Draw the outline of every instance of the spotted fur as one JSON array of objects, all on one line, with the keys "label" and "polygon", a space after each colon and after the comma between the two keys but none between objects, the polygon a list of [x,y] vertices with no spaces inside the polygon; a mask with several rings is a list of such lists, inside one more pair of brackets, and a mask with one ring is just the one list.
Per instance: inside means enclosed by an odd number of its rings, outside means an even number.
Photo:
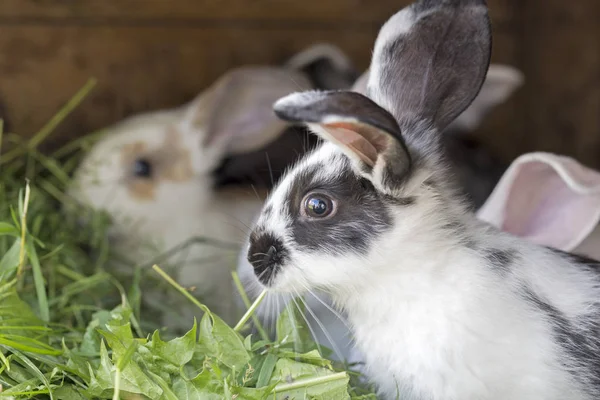
[{"label": "spotted fur", "polygon": [[[383,26],[376,41],[367,89],[368,100],[363,95],[339,92],[308,92],[288,96],[275,103],[275,111],[281,119],[305,123],[326,142],[289,172],[266,201],[270,212],[260,215],[249,243],[249,260],[257,270],[266,267],[251,257],[270,245],[265,238],[273,237],[286,252],[285,260],[267,260],[276,273],[265,285],[272,291],[292,293],[307,290],[327,290],[335,304],[347,314],[358,349],[363,353],[368,375],[377,384],[383,398],[443,400],[558,399],[593,399],[600,396],[600,331],[600,275],[591,260],[581,260],[520,240],[477,221],[457,192],[439,141],[440,133],[477,95],[489,64],[491,37],[487,8],[483,0],[421,0],[397,13]],[[316,186],[327,189],[337,205],[333,217],[321,220],[298,212],[304,196]]]}]

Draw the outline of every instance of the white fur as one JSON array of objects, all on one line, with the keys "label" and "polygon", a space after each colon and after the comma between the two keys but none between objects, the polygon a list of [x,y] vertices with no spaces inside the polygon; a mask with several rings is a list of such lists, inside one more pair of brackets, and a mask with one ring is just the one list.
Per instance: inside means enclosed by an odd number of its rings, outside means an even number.
[{"label": "white fur", "polygon": [[[522,260],[509,276],[503,276],[484,263],[480,255],[459,245],[457,237],[447,237],[439,230],[448,216],[439,215],[439,201],[421,187],[417,206],[396,210],[395,228],[384,236],[371,253],[363,257],[349,254],[344,257],[325,254],[314,255],[295,251],[290,264],[280,274],[273,289],[277,291],[301,291],[306,287],[326,287],[335,302],[346,311],[361,351],[367,363],[369,373],[378,384],[386,398],[392,398],[397,393],[393,375],[413,383],[413,387],[426,388],[422,393],[412,392],[409,386],[399,387],[403,398],[464,399],[587,399],[560,365],[566,357],[552,337],[548,319],[519,296],[519,285],[531,286],[542,299],[547,299],[569,318],[584,317],[595,309],[600,289],[590,275],[549,254],[546,250],[490,230],[476,221],[471,214],[462,214],[460,204],[452,210],[469,229],[469,235],[492,248],[508,248],[521,255]],[[330,160],[332,145],[325,145],[295,171],[314,162]],[[261,228],[269,230],[274,219],[258,221]],[[274,193],[274,199],[294,177],[294,173]]]}]

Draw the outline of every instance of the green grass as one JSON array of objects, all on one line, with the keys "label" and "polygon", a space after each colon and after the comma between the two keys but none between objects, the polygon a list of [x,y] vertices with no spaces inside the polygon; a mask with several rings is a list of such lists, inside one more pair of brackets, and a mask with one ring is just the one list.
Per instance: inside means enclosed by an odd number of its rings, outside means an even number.
[{"label": "green grass", "polygon": [[[62,211],[72,206],[65,193],[72,171],[98,135],[94,134],[72,142],[51,154],[42,154],[37,148],[94,87],[94,81],[89,81],[51,121],[29,140],[2,131],[0,122],[0,142],[6,150],[0,157],[0,398],[15,399],[258,399],[271,398],[323,399],[374,398],[369,392],[355,387],[356,376],[322,357],[303,325],[297,309],[287,308],[277,322],[276,340],[270,341],[259,325],[259,337],[247,334],[250,319],[257,321],[252,313],[256,306],[245,300],[249,310],[235,327],[228,326],[159,267],[139,269],[132,265],[133,279],[124,280],[114,274],[116,267],[125,262],[112,252],[106,237],[110,222],[105,214],[85,210],[87,225],[83,229],[75,215]],[[147,275],[160,280],[184,301],[190,301],[204,312],[200,321],[189,321],[189,332],[177,337],[167,330],[156,330],[160,326],[151,318],[156,313],[144,309],[144,288],[142,284]]]}]

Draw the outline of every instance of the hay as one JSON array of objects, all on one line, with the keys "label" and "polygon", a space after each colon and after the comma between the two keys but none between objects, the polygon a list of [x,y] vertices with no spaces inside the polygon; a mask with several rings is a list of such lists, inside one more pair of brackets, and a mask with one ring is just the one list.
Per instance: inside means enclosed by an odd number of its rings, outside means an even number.
[{"label": "hay", "polygon": [[158,267],[147,271],[164,280],[204,311],[201,321],[189,321],[190,330],[183,336],[166,339],[170,332],[150,331],[157,326],[142,310],[143,291],[140,273],[134,274],[134,279],[126,284],[112,273],[113,266],[122,261],[112,252],[106,237],[109,220],[103,213],[88,212],[84,230],[75,215],[62,212],[70,201],[65,194],[71,172],[97,135],[77,140],[48,156],[38,151],[38,147],[84,98],[95,85],[90,80],[41,131],[26,142],[14,134],[3,134],[0,122],[0,144],[3,140],[11,148],[0,159],[0,398],[19,399],[116,399],[120,398],[181,399],[214,399],[313,398],[320,399],[375,398],[369,392],[354,387],[355,375],[323,358],[305,330],[295,309],[287,308],[277,322],[277,339],[271,342],[259,325],[260,338],[246,334],[252,310],[233,328],[227,325]]}]

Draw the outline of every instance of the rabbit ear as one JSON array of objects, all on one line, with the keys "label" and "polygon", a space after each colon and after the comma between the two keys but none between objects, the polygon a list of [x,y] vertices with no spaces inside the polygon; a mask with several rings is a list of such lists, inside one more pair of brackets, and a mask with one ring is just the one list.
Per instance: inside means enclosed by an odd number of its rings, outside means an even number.
[{"label": "rabbit ear", "polygon": [[420,0],[397,13],[386,22],[380,31],[376,41],[368,81],[368,96],[392,113],[397,119],[401,128],[413,124],[418,120],[425,121],[441,131],[469,106],[480,90],[485,78],[491,54],[491,29],[485,0]]},{"label": "rabbit ear", "polygon": [[301,71],[306,74],[318,89],[328,90],[345,89],[349,88],[358,76],[358,72],[351,61],[345,53],[338,47],[328,43],[319,43],[309,47],[294,56],[286,63],[286,67],[294,70]]},{"label": "rabbit ear", "polygon": [[259,149],[276,139],[289,125],[275,116],[272,110],[272,104],[279,98],[295,91],[312,88],[310,84],[302,74],[281,68],[261,67],[242,67],[227,73],[187,106],[183,123],[184,128],[201,136],[203,148],[215,148],[223,155],[232,155],[244,153]]},{"label": "rabbit ear", "polygon": [[284,120],[297,123],[306,123],[309,128],[323,139],[334,143],[355,163],[357,172],[371,181],[377,189],[384,193],[392,195],[405,178],[410,168],[411,162],[409,154],[401,135],[399,127],[394,117],[367,97],[356,92],[344,91],[310,91],[312,92],[297,93],[284,97],[274,105],[275,114]]},{"label": "rabbit ear", "polygon": [[489,68],[485,81],[478,95],[466,110],[455,119],[449,126],[449,130],[463,132],[471,132],[477,129],[483,120],[493,108],[505,102],[524,82],[524,76],[522,72],[517,69],[507,65],[497,64],[492,64]]},{"label": "rabbit ear", "polygon": [[486,202],[478,212],[479,218],[507,232],[527,239],[538,244],[549,246],[565,251],[573,251],[596,227],[600,219],[600,172],[588,168],[571,158],[548,153],[538,152],[523,155],[514,161],[504,175]]}]

